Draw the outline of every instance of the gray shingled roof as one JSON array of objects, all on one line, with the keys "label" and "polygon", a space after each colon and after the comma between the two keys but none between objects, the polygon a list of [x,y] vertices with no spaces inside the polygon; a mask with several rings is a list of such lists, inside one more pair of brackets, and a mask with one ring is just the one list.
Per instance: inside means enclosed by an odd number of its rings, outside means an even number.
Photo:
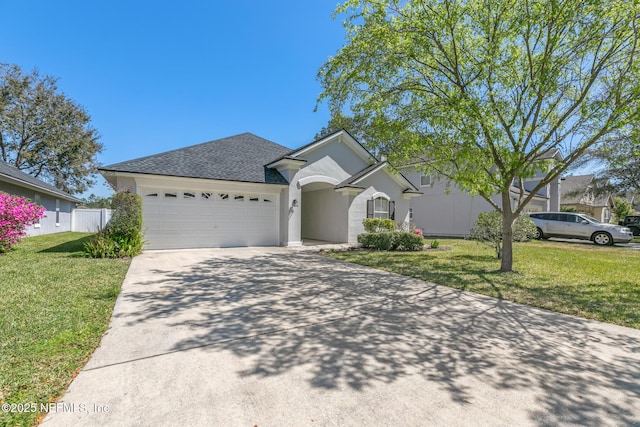
[{"label": "gray shingled roof", "polygon": [[58,196],[63,199],[75,202],[81,202],[81,200],[47,183],[24,172],[12,165],[0,160],[0,181],[4,178],[9,178],[10,181],[16,185],[20,185],[29,188],[39,190],[42,192]]},{"label": "gray shingled roof", "polygon": [[593,182],[594,175],[590,174],[588,175],[570,176],[566,177],[562,180],[560,185],[561,193],[561,204],[576,204],[581,202],[587,191],[588,186]]},{"label": "gray shingled roof", "polygon": [[276,170],[267,168],[264,165],[291,152],[291,149],[249,133],[241,134],[204,143],[158,154],[109,165],[99,168],[99,170],[185,177],[260,183],[287,184],[287,180]]}]

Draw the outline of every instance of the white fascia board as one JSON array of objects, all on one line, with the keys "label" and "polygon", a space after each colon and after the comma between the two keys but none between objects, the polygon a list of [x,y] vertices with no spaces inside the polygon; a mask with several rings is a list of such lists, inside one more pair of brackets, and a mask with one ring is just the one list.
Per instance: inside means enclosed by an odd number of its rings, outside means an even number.
[{"label": "white fascia board", "polygon": [[417,192],[419,193],[414,192],[406,193],[404,191],[402,195],[403,199],[408,200],[417,197],[421,196],[425,193]]},{"label": "white fascia board", "polygon": [[137,186],[149,188],[150,187],[185,189],[190,189],[204,190],[214,188],[222,190],[255,192],[275,194],[288,187],[288,184],[275,184],[257,183],[236,181],[216,180],[212,179],[183,177],[143,174],[117,172],[117,176],[132,178],[135,180]]},{"label": "white fascia board", "polygon": [[351,184],[355,185],[382,169],[384,169],[384,172],[396,182],[399,186],[403,187],[407,187],[413,189],[414,187],[409,180],[399,173],[393,173],[386,168],[389,164],[385,161],[378,167],[374,169],[356,180]]},{"label": "white fascia board", "polygon": [[336,189],[333,190],[346,196],[349,195],[355,195],[360,193],[364,191],[364,188],[348,187],[344,187]]},{"label": "white fascia board", "polygon": [[299,169],[303,167],[307,162],[306,160],[298,159],[283,158],[269,164],[265,166],[268,168],[274,168],[279,170],[282,169]]},{"label": "white fascia board", "polygon": [[356,185],[362,181],[388,165],[387,161],[383,162],[377,167],[373,169],[367,173],[351,183],[351,185]]}]

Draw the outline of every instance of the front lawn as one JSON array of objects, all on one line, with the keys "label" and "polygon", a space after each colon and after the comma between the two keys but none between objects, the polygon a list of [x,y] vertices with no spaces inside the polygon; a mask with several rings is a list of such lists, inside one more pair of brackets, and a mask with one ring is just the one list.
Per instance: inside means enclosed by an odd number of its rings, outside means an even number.
[{"label": "front lawn", "polygon": [[588,243],[573,243],[546,241],[536,241],[514,244],[514,273],[499,273],[500,263],[492,249],[473,241],[457,240],[440,240],[440,247],[449,247],[449,251],[400,252],[352,251],[329,253],[332,258],[369,266],[443,285],[559,312],[636,328],[640,328],[640,251],[618,247],[597,247]]},{"label": "front lawn", "polygon": [[[35,403],[39,409],[41,403],[47,403],[60,397],[74,376],[86,362],[98,344],[108,325],[114,304],[131,260],[86,259],[81,247],[90,235],[83,233],[61,233],[28,238],[16,246],[14,251],[0,256],[0,402],[26,404]],[[41,414],[37,413],[12,413],[1,410],[0,425],[33,425]]]}]

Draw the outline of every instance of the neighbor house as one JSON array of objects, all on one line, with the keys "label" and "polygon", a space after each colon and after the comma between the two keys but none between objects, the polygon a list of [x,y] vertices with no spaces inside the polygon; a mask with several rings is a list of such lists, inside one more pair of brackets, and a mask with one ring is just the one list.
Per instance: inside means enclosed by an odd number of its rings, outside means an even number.
[{"label": "neighbor house", "polygon": [[[465,237],[470,234],[471,229],[481,213],[495,210],[486,200],[479,196],[472,196],[446,180],[418,172],[407,170],[407,178],[424,194],[411,200],[411,221],[414,226],[422,230],[425,235],[438,236]],[[555,179],[536,193],[525,208],[525,212],[552,211],[558,211],[560,207],[560,179]],[[531,178],[523,180],[524,194],[528,195],[549,171],[545,170],[540,172]],[[563,158],[559,150],[551,150],[538,157],[543,160],[562,161]],[[510,190],[512,207],[517,205],[520,195],[519,185],[515,181]],[[496,194],[492,200],[500,206],[502,202],[500,194]],[[551,162],[548,167],[551,168]]]},{"label": "neighbor house", "polygon": [[13,195],[29,199],[35,204],[43,206],[46,210],[45,216],[36,224],[27,228],[27,232],[29,236],[71,231],[72,212],[76,205],[82,201],[63,191],[28,174],[5,162],[0,160],[0,191]]},{"label": "neighbor house", "polygon": [[353,243],[364,230],[362,220],[368,217],[390,218],[408,225],[409,219],[410,199],[422,193],[401,174],[396,172],[384,161],[379,161],[347,132],[341,130],[294,150],[249,133],[241,134],[175,150],[102,167],[99,171],[116,190],[126,190],[141,195],[143,202],[143,218],[146,248],[153,249],[273,245],[297,246],[306,241],[345,242]]},{"label": "neighbor house", "polygon": [[574,209],[576,212],[586,214],[595,218],[602,222],[609,223],[615,221],[612,214],[615,207],[615,202],[612,194],[595,194],[595,177],[592,173],[587,175],[568,176],[562,179],[562,185],[561,208],[568,209]]}]

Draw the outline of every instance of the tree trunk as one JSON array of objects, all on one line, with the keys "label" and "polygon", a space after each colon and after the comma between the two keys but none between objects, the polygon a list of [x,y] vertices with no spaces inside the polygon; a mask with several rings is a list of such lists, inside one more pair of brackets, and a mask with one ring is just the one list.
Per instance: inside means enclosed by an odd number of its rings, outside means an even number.
[{"label": "tree trunk", "polygon": [[512,270],[513,259],[512,246],[514,216],[512,210],[509,192],[507,192],[502,194],[502,208],[503,212],[502,237],[502,254],[500,271],[505,272],[511,272]]}]

